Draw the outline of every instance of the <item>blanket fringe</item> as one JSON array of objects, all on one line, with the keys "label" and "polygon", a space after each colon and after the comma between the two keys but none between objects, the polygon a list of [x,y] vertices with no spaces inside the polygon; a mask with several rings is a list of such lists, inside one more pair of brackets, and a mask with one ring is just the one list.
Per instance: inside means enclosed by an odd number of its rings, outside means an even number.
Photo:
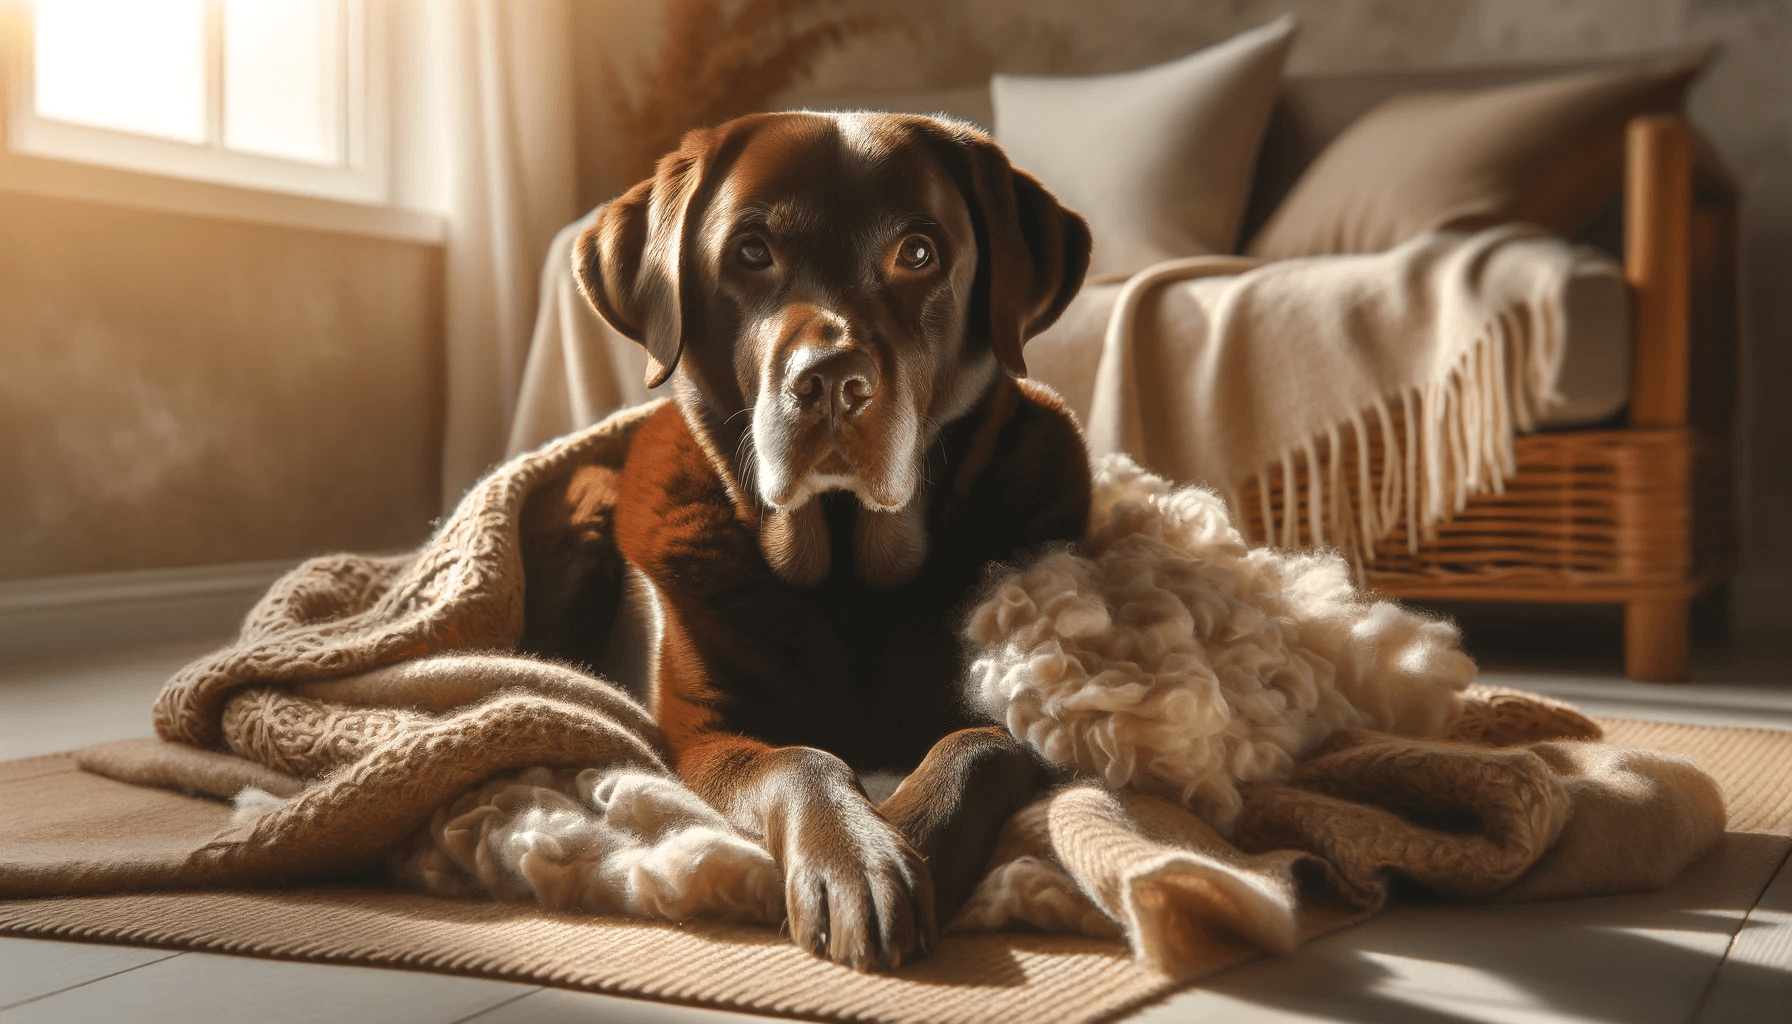
[{"label": "blanket fringe", "polygon": [[[1552,401],[1568,327],[1560,303],[1538,299],[1492,320],[1443,377],[1382,397],[1340,424],[1284,448],[1272,463],[1250,479],[1230,483],[1223,491],[1230,510],[1253,542],[1286,547],[1312,546],[1340,548],[1361,577],[1376,556],[1376,547],[1400,530],[1413,554],[1477,495],[1504,492],[1505,483],[1517,470],[1515,435],[1533,430]],[[1239,497],[1254,485],[1259,508],[1252,511]]]}]

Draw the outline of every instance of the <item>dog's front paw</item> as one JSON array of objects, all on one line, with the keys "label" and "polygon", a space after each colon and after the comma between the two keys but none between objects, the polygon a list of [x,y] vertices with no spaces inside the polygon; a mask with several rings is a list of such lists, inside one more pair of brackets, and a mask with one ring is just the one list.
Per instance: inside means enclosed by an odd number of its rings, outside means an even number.
[{"label": "dog's front paw", "polygon": [[903,837],[860,797],[855,801],[825,802],[801,815],[786,843],[785,873],[787,922],[794,942],[812,953],[860,970],[891,969],[914,961],[930,951],[937,937],[931,881],[926,865]]}]

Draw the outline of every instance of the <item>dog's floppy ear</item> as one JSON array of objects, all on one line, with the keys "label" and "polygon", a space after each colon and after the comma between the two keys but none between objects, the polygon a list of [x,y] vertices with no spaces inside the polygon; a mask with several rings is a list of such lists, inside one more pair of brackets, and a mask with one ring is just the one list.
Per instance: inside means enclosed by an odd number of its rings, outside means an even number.
[{"label": "dog's floppy ear", "polygon": [[[973,312],[972,330],[986,326],[993,353],[1012,376],[1026,377],[1022,344],[1054,323],[1079,291],[1089,265],[1092,238],[1084,218],[1066,208],[1033,176],[1012,166],[1004,152],[984,134],[967,132],[956,140],[969,157],[975,219],[980,221],[978,243],[982,248]],[[980,322],[986,309],[987,324]]]},{"label": "dog's floppy ear", "polygon": [[578,238],[573,255],[575,275],[584,296],[611,327],[647,349],[646,386],[652,389],[665,381],[677,366],[691,322],[684,305],[693,298],[687,285],[695,255],[690,237],[692,208],[703,179],[708,147],[705,133],[691,133],[679,150],[661,159],[653,177],[643,181],[599,211],[595,224]]}]

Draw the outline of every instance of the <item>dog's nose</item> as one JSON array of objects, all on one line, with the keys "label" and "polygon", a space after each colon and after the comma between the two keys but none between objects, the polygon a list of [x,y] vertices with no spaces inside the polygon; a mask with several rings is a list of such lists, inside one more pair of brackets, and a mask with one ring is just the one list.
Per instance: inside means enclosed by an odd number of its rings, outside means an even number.
[{"label": "dog's nose", "polygon": [[861,350],[814,347],[802,350],[791,358],[787,372],[787,387],[806,410],[819,411],[836,417],[858,413],[872,402],[877,386],[879,372],[873,360]]}]

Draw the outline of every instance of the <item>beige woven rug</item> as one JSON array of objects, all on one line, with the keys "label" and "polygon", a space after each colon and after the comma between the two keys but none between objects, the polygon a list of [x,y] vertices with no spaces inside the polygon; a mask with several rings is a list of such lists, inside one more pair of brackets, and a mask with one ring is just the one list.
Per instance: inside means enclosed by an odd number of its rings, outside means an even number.
[{"label": "beige woven rug", "polygon": [[[452,900],[370,889],[312,888],[293,890],[161,892],[0,902],[0,933],[455,973],[746,1011],[833,1021],[1091,1021],[1111,1018],[1165,995],[1180,985],[1135,964],[1122,942],[1040,935],[949,935],[933,957],[893,975],[861,975],[806,955],[769,930],[556,915],[516,903]],[[79,771],[70,755],[62,754],[0,764],[0,815],[11,832],[0,840],[0,856],[56,857],[59,848],[91,857],[97,846],[154,858],[158,842],[188,845],[194,833],[221,828],[229,815],[225,804],[124,784]],[[1718,781],[1727,795],[1730,832],[1756,835],[1744,842],[1736,834],[1674,884],[1711,892],[1706,875],[1720,873],[1725,891],[1759,893],[1792,847],[1792,732],[1610,721],[1608,739],[1615,744],[1658,748],[1692,756]]]}]

